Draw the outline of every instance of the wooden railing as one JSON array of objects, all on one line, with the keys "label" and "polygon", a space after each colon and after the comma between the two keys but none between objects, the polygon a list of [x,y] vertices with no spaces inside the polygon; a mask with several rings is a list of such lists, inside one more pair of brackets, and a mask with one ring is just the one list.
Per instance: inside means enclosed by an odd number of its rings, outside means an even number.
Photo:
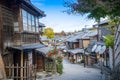
[{"label": "wooden railing", "polygon": [[[15,80],[13,79],[18,80],[35,80],[36,78],[36,65],[31,67],[30,66],[26,64],[23,66],[19,66],[18,64],[15,66],[12,64],[13,65],[9,64],[10,65],[5,67],[8,73],[7,72],[7,77],[8,79],[12,79]],[[23,71],[23,73],[21,73],[21,68]],[[21,77],[22,74],[23,77]],[[31,69],[32,69],[32,70],[31,71]]]}]

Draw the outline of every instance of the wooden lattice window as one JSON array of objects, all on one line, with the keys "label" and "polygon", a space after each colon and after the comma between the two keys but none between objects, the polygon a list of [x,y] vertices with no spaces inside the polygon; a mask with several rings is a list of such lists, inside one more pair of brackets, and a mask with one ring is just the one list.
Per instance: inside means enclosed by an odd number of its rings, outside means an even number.
[{"label": "wooden lattice window", "polygon": [[11,11],[7,8],[6,7],[2,7],[2,13],[3,27],[3,31],[2,29],[3,32],[4,40],[11,40],[13,35],[13,15],[12,11]]}]

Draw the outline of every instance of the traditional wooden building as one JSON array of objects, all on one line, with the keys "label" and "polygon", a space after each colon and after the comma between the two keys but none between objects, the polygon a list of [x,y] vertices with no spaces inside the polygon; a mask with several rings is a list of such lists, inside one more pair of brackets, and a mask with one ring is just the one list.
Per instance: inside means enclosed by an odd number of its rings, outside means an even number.
[{"label": "traditional wooden building", "polygon": [[76,62],[79,62],[84,59],[82,58],[85,57],[85,61],[87,65],[89,60],[88,57],[89,59],[88,54],[89,53],[85,50],[89,47],[88,46],[92,40],[97,40],[97,35],[98,37],[97,32],[98,31],[86,31],[88,32],[82,31],[84,32],[79,32],[73,35],[70,36],[72,37],[69,37],[66,41],[66,45],[68,49],[67,53],[68,51],[68,57],[69,59],[73,59],[75,63]]},{"label": "traditional wooden building", "polygon": [[[4,60],[4,63],[6,67],[6,72],[10,79],[11,78],[15,79],[17,78],[22,79],[20,80],[26,79],[31,76],[28,73],[31,73],[29,72],[27,73],[27,70],[25,73],[25,65],[28,65],[32,70],[32,66],[36,64],[35,54],[34,53],[34,49],[39,48],[45,46],[41,44],[40,45],[39,36],[39,18],[43,17],[45,16],[44,12],[34,6],[30,1],[31,0],[0,0],[0,49],[2,53],[2,56]],[[11,71],[7,68],[10,68],[11,65],[21,67],[18,69],[14,69],[14,71],[10,72]],[[8,66],[10,67],[7,67]],[[10,74],[11,73],[13,74]]]}]

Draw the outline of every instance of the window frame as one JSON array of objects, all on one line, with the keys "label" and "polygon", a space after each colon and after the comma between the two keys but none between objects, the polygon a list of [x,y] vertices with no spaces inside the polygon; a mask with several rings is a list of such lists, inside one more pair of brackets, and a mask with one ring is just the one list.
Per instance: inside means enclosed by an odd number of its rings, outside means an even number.
[{"label": "window frame", "polygon": [[[36,16],[31,14],[27,11],[23,9],[22,10],[22,17],[23,27],[23,31],[34,32],[39,33],[39,17]],[[26,23],[25,21],[26,19]],[[24,11],[24,12],[23,13],[23,11]],[[24,16],[24,14],[25,14],[25,15]],[[25,26],[26,26],[26,27],[25,28]]]}]

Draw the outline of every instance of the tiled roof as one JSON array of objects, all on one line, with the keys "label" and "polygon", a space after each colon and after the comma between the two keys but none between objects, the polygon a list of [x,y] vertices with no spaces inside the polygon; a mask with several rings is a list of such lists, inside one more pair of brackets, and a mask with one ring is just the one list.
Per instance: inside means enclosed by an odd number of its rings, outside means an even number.
[{"label": "tiled roof", "polygon": [[101,23],[93,25],[94,26],[96,26],[108,23],[110,21],[108,19],[104,20],[99,22]]},{"label": "tiled roof", "polygon": [[36,49],[36,53],[37,52],[44,55],[48,54],[50,50],[53,50],[55,48],[48,46],[50,47],[45,47]]},{"label": "tiled roof", "polygon": [[75,49],[69,49],[68,52],[74,54],[80,53],[84,53],[84,50],[79,48]]},{"label": "tiled roof", "polygon": [[38,43],[37,44],[33,44],[20,46],[11,46],[10,48],[16,49],[19,50],[26,50],[39,48],[45,47],[45,45]]},{"label": "tiled roof", "polygon": [[48,41],[49,40],[46,36],[42,36],[40,37],[41,41]]},{"label": "tiled roof", "polygon": [[82,38],[82,36],[84,33],[85,32],[80,32],[78,33],[77,33],[73,35],[71,35],[68,39],[67,37],[66,41],[71,42],[78,42],[78,40],[81,36]]},{"label": "tiled roof", "polygon": [[79,32],[75,34],[70,36],[70,37],[66,39],[66,41],[71,42],[78,42],[78,39],[88,39],[93,36],[96,36],[98,34],[97,31],[89,31],[87,32]]}]

